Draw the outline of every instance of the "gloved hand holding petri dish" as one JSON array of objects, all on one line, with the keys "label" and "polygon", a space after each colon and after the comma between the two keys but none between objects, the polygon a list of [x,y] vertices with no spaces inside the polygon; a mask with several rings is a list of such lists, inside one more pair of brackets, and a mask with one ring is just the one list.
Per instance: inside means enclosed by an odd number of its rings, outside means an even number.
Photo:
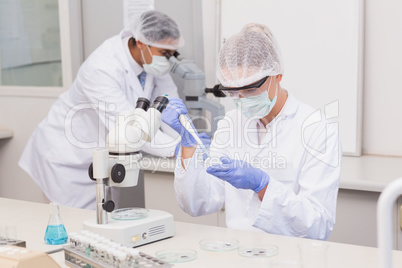
[{"label": "gloved hand holding petri dish", "polygon": [[221,157],[223,157],[230,158],[228,154],[223,151],[212,148],[209,148],[209,153],[208,155],[204,153],[203,154],[204,165],[205,169],[206,169],[214,165],[218,165],[223,164],[221,161]]},{"label": "gloved hand holding petri dish", "polygon": [[252,190],[257,193],[263,189],[270,181],[270,176],[264,171],[258,168],[253,167],[251,164],[245,161],[233,159],[226,155],[219,158],[219,162],[217,162],[216,155],[209,160],[208,166],[206,172],[216,177],[229,183],[236,188],[241,189],[248,189]]}]

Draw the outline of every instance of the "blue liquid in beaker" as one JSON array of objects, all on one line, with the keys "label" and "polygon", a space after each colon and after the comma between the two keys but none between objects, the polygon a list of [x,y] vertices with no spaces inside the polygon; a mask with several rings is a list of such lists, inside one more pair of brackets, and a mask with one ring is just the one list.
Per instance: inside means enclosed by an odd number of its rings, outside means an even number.
[{"label": "blue liquid in beaker", "polygon": [[61,225],[48,225],[46,231],[44,239],[47,244],[53,245],[57,245],[64,244],[67,242],[68,238],[68,236],[65,228],[63,224],[59,224]]}]

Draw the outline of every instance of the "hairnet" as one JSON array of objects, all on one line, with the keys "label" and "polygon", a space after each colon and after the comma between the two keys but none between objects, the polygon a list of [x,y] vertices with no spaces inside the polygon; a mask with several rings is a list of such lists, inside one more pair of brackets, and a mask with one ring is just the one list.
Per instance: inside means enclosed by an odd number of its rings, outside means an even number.
[{"label": "hairnet", "polygon": [[157,11],[153,10],[149,10],[141,14],[141,16],[134,21],[131,28],[132,33],[134,38],[148,45],[162,48],[176,50],[184,45],[184,41],[181,35],[180,31],[176,22],[167,15]]},{"label": "hairnet", "polygon": [[244,26],[240,32],[227,39],[219,53],[219,64],[217,72],[217,77],[221,84],[226,87],[240,87],[251,84],[267,76],[273,76],[283,73],[283,62],[281,52],[277,42],[268,27],[261,24],[251,23]]}]

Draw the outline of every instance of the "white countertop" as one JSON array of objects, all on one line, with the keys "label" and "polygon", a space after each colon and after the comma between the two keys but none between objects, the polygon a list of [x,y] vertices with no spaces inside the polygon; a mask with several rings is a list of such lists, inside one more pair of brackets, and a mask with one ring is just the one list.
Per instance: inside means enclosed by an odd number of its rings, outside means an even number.
[{"label": "white countertop", "polygon": [[[344,156],[342,160],[342,167],[340,185],[340,189],[367,191],[380,192],[393,180],[399,177],[402,177],[402,157],[371,156],[366,155],[360,157]],[[143,169],[152,172],[164,172],[173,173],[175,168],[176,160],[173,158],[163,158],[153,157],[148,155],[143,157],[142,165]]]},{"label": "white countertop", "polygon": [[380,192],[392,181],[402,176],[402,157],[371,156],[362,156],[360,157],[343,157],[341,179],[340,184],[340,188],[345,189]]},{"label": "white countertop", "polygon": [[[44,242],[44,238],[50,214],[50,205],[41,203],[30,202],[12,199],[0,198],[0,224],[4,226],[7,225],[12,225],[17,226],[17,239],[27,241],[27,248],[48,252],[60,249],[63,246],[53,245],[48,245]],[[63,222],[68,233],[74,232],[78,232],[82,230],[82,222],[84,219],[95,218],[96,214],[95,211],[78,209],[65,207],[60,207],[60,214]]]},{"label": "white countertop", "polygon": [[[174,237],[139,247],[139,251],[154,256],[156,251],[168,249],[193,249],[197,251],[197,259],[188,263],[175,264],[176,267],[268,267],[268,263],[273,260],[280,260],[297,261],[299,257],[298,252],[298,245],[311,240],[269,234],[260,232],[251,232],[234,230],[225,228],[179,222],[175,222],[175,233]],[[61,246],[49,246],[44,243],[43,238],[46,229],[49,213],[49,205],[9,199],[0,198],[0,223],[5,224],[16,224],[18,229],[18,239],[26,240],[28,249],[46,251],[57,250]],[[375,248],[328,242],[322,242],[328,245],[328,268],[357,268],[361,267],[368,268],[378,267],[378,261],[379,250]],[[237,250],[225,252],[215,252],[205,251],[199,248],[199,241],[207,238],[230,238],[239,240],[239,246],[250,245],[264,245],[273,244],[279,247],[278,255],[267,258],[249,258],[238,255]],[[80,232],[84,220],[95,216],[95,211],[61,207],[61,217],[68,232]],[[402,251],[393,251],[395,267],[402,266]],[[68,267],[64,263],[64,256],[62,252],[50,255],[64,267]]]},{"label": "white countertop", "polygon": [[0,129],[0,139],[5,139],[13,137],[13,132],[12,130],[4,129]]}]

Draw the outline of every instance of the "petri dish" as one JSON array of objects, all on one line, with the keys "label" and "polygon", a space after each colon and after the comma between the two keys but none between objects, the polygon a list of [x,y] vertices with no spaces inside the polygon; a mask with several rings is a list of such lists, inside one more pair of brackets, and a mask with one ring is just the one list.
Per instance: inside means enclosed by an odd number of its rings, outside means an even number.
[{"label": "petri dish", "polygon": [[201,249],[209,251],[228,251],[236,249],[239,247],[239,241],[234,239],[204,239],[199,242],[200,246]]},{"label": "petri dish", "polygon": [[173,250],[162,250],[155,253],[156,257],[165,262],[170,263],[179,263],[188,262],[196,259],[197,257],[197,253],[195,250],[189,249],[175,249]]},{"label": "petri dish", "polygon": [[111,214],[112,219],[117,220],[136,220],[146,218],[148,214],[149,210],[144,208],[121,208],[123,209],[118,209],[113,211]]},{"label": "petri dish", "polygon": [[269,257],[278,254],[279,250],[278,246],[272,245],[262,245],[260,246],[244,246],[239,248],[238,250],[238,254],[245,257],[257,258],[260,257]]}]

